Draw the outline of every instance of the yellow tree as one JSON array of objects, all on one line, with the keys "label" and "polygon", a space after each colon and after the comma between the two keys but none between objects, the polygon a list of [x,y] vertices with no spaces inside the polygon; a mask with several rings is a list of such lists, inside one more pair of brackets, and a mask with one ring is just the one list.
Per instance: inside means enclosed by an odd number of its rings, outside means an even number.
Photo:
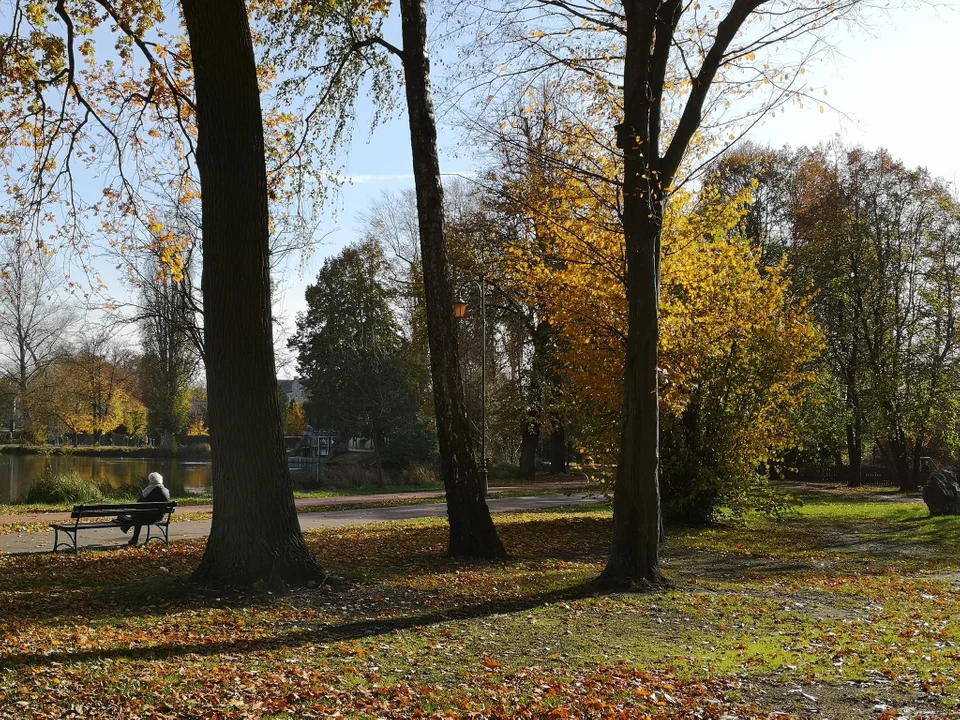
[{"label": "yellow tree", "polygon": [[[820,349],[821,340],[804,303],[792,294],[783,263],[765,268],[758,252],[740,232],[751,187],[728,199],[713,190],[674,193],[664,215],[661,324],[658,352],[662,402],[660,411],[669,458],[664,464],[665,494],[674,512],[692,520],[708,520],[722,503],[738,508],[765,502],[765,485],[755,474],[756,466],[797,440],[790,412],[808,397],[807,365]],[[552,166],[570,170],[555,177],[533,175],[505,178],[498,187],[500,211],[527,215],[536,231],[519,236],[510,247],[503,269],[512,290],[536,305],[559,337],[559,356],[567,379],[566,412],[576,415],[587,453],[602,463],[615,463],[619,452],[618,430],[623,422],[622,384],[625,372],[628,320],[625,242],[620,228],[617,192],[604,178],[615,173],[619,162],[613,154],[588,153],[590,139],[562,119],[549,131],[556,141],[550,145]],[[532,103],[527,115],[543,112]],[[572,170],[583,167],[588,157],[590,172]]]},{"label": "yellow tree", "polygon": [[482,86],[483,96],[495,97],[502,86],[541,76],[551,68],[579,77],[617,99],[616,121],[593,126],[598,146],[612,140],[622,161],[619,185],[622,210],[618,220],[625,239],[625,267],[629,315],[623,401],[625,412],[620,441],[614,512],[613,542],[602,580],[613,588],[637,582],[659,583],[660,470],[658,353],[661,252],[664,215],[672,191],[750,128],[763,113],[777,111],[787,102],[808,100],[812,89],[804,80],[806,61],[825,45],[826,25],[841,19],[852,20],[870,0],[788,0],[733,0],[711,5],[679,0],[622,0],[618,3],[513,0],[491,3],[477,0],[483,16],[465,25],[481,39],[465,64],[469,72],[486,66],[486,82],[470,76],[471,85]]},{"label": "yellow tree", "polygon": [[102,338],[92,338],[73,356],[58,362],[52,371],[56,384],[56,403],[58,416],[63,424],[74,434],[91,434],[97,444],[103,435],[123,425],[134,435],[138,429],[139,417],[145,416],[143,406],[134,394],[135,372],[130,358],[124,352],[112,347]]},{"label": "yellow tree", "polygon": [[287,414],[285,426],[285,434],[289,436],[298,436],[303,435],[307,425],[307,421],[306,414],[302,405],[294,401],[291,403]]}]

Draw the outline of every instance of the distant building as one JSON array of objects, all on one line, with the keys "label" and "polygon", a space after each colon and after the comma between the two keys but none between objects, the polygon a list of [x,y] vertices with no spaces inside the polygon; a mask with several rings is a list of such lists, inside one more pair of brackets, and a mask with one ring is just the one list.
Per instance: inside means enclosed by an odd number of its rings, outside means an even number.
[{"label": "distant building", "polygon": [[287,396],[288,403],[295,402],[302,407],[309,399],[309,395],[300,377],[292,379],[281,379],[277,381],[280,388]]}]

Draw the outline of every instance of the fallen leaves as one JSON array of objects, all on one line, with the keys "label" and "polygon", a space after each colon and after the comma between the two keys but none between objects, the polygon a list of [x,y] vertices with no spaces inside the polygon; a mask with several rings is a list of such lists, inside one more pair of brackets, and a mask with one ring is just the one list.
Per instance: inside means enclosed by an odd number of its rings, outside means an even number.
[{"label": "fallen leaves", "polygon": [[784,702],[827,702],[824,690],[854,683],[886,704],[868,717],[879,717],[905,698],[934,717],[956,692],[960,637],[954,623],[960,603],[957,585],[939,576],[906,576],[894,561],[870,558],[869,572],[853,573],[847,560],[795,569],[735,529],[711,531],[710,543],[728,554],[670,544],[663,560],[676,588],[656,594],[595,596],[584,583],[597,575],[609,535],[609,515],[599,511],[500,516],[497,525],[514,558],[506,563],[466,563],[444,557],[446,530],[442,520],[334,529],[307,534],[310,545],[331,571],[361,579],[347,590],[300,589],[279,600],[263,591],[207,594],[184,581],[199,560],[203,543],[192,542],[140,551],[0,557],[0,600],[4,612],[0,641],[0,718],[257,718],[261,717],[506,718],[761,718],[783,709],[762,693],[789,681],[800,688]]}]

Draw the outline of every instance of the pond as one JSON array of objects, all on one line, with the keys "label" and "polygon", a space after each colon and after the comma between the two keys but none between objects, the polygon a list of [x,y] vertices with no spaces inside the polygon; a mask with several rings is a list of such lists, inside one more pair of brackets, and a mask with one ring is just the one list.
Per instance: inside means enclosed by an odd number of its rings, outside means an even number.
[{"label": "pond", "polygon": [[[0,455],[0,503],[10,503],[24,499],[34,481],[43,474],[48,467],[54,472],[76,471],[84,478],[107,483],[112,487],[145,486],[148,473],[156,471],[163,475],[165,484],[170,488],[174,497],[186,494],[207,492],[211,487],[212,470],[210,461],[182,461],[171,459],[109,458],[66,455],[5,455]],[[315,476],[318,469],[314,466],[290,468],[295,483],[310,482]]]}]

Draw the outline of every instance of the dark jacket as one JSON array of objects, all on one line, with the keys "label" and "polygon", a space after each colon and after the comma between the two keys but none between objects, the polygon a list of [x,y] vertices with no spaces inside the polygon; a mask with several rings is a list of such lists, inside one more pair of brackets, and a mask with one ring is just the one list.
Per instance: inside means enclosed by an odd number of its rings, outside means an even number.
[{"label": "dark jacket", "polygon": [[[141,494],[138,498],[137,502],[170,502],[170,492],[165,486],[157,485],[145,496]],[[166,513],[161,512],[157,512],[137,519],[143,524],[150,524],[161,521]]]}]

